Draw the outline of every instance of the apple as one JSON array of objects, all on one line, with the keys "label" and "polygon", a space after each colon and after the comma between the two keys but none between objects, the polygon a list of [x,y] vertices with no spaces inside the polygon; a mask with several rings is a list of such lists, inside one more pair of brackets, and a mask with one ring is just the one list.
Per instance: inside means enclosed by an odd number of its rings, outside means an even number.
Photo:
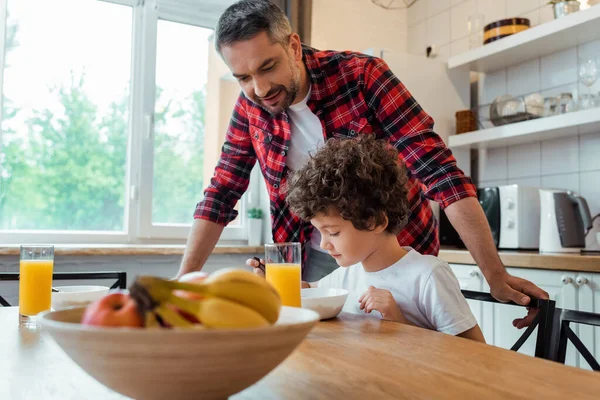
[{"label": "apple", "polygon": [[89,305],[85,311],[81,322],[84,325],[122,327],[144,327],[144,320],[138,309],[136,302],[127,293],[117,292],[108,294]]},{"label": "apple", "polygon": [[[209,275],[208,273],[200,271],[194,271],[196,272],[191,272],[184,275],[179,278],[178,281],[183,282],[191,283],[200,282],[208,277]],[[202,300],[203,296],[199,294],[187,291],[179,290],[175,290],[173,294],[180,297],[195,301]],[[182,310],[172,307],[183,317],[189,321],[193,323],[200,323],[197,317]]]}]

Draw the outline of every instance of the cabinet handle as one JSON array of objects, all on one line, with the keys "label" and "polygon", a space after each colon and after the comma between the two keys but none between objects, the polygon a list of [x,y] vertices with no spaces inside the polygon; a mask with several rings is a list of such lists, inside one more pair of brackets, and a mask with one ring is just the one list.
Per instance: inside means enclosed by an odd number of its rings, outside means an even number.
[{"label": "cabinet handle", "polygon": [[474,269],[472,269],[469,274],[470,277],[478,277],[479,275],[479,274],[478,270]]},{"label": "cabinet handle", "polygon": [[577,285],[582,286],[588,284],[588,279],[583,277],[577,277],[576,280]]},{"label": "cabinet handle", "polygon": [[570,284],[574,281],[573,280],[571,277],[567,276],[562,276],[561,279],[562,283],[566,285],[566,284]]}]

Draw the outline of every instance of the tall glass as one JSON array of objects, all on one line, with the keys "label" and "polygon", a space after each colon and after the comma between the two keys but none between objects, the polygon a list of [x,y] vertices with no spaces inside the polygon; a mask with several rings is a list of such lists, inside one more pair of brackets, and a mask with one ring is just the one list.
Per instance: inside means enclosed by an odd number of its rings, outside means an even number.
[{"label": "tall glass", "polygon": [[50,309],[51,305],[52,280],[54,261],[54,246],[21,246],[20,251],[19,303],[19,324],[25,326],[37,327],[37,314]]},{"label": "tall glass", "polygon": [[485,17],[482,13],[478,13],[467,16],[467,26],[469,37],[469,48],[474,49],[482,46],[484,42],[484,25]]},{"label": "tall glass", "polygon": [[265,244],[265,257],[266,277],[267,281],[271,283],[279,293],[282,301],[282,305],[293,307],[301,307],[301,243],[276,243],[274,244]]}]

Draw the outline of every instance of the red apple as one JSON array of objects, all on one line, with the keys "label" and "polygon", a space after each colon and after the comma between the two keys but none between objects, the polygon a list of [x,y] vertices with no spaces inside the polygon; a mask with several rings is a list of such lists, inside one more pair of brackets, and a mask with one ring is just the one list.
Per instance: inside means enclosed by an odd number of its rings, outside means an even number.
[{"label": "red apple", "polygon": [[[209,274],[205,272],[199,271],[194,271],[196,272],[191,272],[184,275],[178,279],[180,282],[184,282],[191,283],[200,282],[209,276]],[[187,291],[180,290],[176,290],[172,293],[177,296],[191,300],[202,300],[203,296],[199,294]],[[173,307],[174,309],[178,311],[180,315],[189,321],[193,323],[201,323],[195,316],[177,308]]]},{"label": "red apple", "polygon": [[[191,283],[200,282],[207,278],[209,275],[208,273],[201,271],[194,271],[196,272],[191,272],[184,275],[178,279],[180,282],[184,282]],[[177,290],[173,292],[173,294],[183,298],[187,298],[193,300],[200,300],[204,297],[202,295],[187,291]]]},{"label": "red apple", "polygon": [[115,292],[108,294],[89,305],[86,309],[82,318],[81,323],[85,325],[123,327],[144,327],[144,320],[138,309],[136,302],[126,293]]}]

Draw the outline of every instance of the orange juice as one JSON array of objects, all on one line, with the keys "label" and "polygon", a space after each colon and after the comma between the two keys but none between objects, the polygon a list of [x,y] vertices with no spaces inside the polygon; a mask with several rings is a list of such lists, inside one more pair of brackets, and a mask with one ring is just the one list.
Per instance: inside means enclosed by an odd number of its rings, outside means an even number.
[{"label": "orange juice", "polygon": [[19,297],[19,312],[21,315],[34,316],[43,311],[49,310],[51,306],[52,277],[53,273],[53,260],[20,260]]},{"label": "orange juice", "polygon": [[301,307],[301,268],[300,264],[282,263],[266,263],[266,278],[276,289],[279,293],[282,301],[282,306]]}]

